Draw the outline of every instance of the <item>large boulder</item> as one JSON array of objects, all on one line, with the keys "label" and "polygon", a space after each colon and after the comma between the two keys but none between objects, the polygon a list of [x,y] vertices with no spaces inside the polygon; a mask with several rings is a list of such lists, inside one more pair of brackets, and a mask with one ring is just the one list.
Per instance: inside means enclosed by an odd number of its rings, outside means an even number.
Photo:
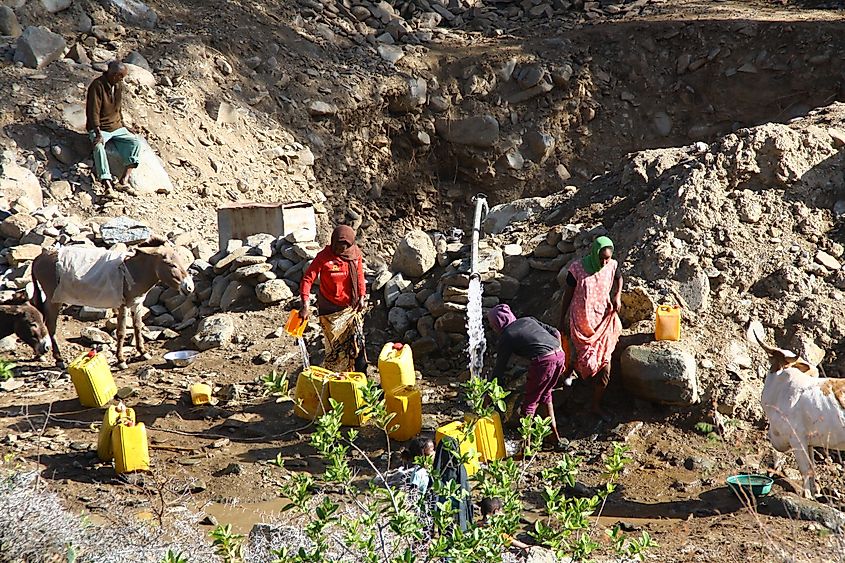
[{"label": "large boulder", "polygon": [[293,298],[293,294],[291,290],[283,280],[274,279],[266,282],[260,283],[255,288],[256,295],[259,301],[266,304],[279,303]]},{"label": "large boulder", "polygon": [[515,222],[528,220],[537,214],[551,207],[551,202],[548,198],[533,197],[513,201],[509,203],[497,205],[491,208],[486,217],[484,227],[486,232],[494,234],[499,234],[509,225]]},{"label": "large boulder", "polygon": [[202,320],[199,325],[196,333],[192,340],[196,347],[202,351],[222,346],[229,343],[234,335],[235,329],[234,321],[229,315],[221,314],[217,314]]},{"label": "large boulder", "polygon": [[22,31],[14,11],[9,7],[4,5],[0,5],[0,35],[10,37],[17,37],[21,35]]},{"label": "large boulder", "polygon": [[696,375],[696,364],[694,356],[686,350],[682,343],[663,341],[656,341],[641,345],[630,346],[621,354],[621,372],[623,384],[634,394],[644,399],[660,404],[676,406],[689,406],[699,402],[699,388]]},{"label": "large boulder", "polygon": [[72,0],[41,0],[41,4],[48,12],[53,13],[57,13],[65,10],[69,8],[72,4]]},{"label": "large boulder", "polygon": [[125,79],[127,83],[139,85],[154,88],[156,84],[156,79],[150,70],[135,65],[127,62],[125,64],[128,73]]},{"label": "large boulder", "polygon": [[101,236],[104,243],[110,246],[118,243],[133,244],[147,240],[153,233],[151,228],[140,222],[125,216],[121,216],[110,220],[101,227]]},{"label": "large boulder", "polygon": [[26,213],[18,213],[9,216],[0,223],[0,235],[10,238],[18,240],[37,226],[38,222],[36,218]]},{"label": "large boulder", "polygon": [[[139,195],[157,193],[169,193],[173,191],[173,184],[164,167],[164,163],[155,153],[144,138],[139,136],[141,146],[139,158],[140,163],[130,176],[130,185]],[[119,178],[125,170],[125,165],[113,143],[107,143],[106,148],[111,173],[115,178]]]},{"label": "large boulder", "polygon": [[438,119],[435,123],[436,133],[451,143],[486,148],[492,147],[499,140],[499,122],[491,115],[483,115],[454,120],[448,119]]},{"label": "large boulder", "polygon": [[45,27],[35,26],[28,26],[17,40],[14,56],[14,62],[22,62],[24,66],[35,69],[39,69],[62,57],[67,47],[65,40],[61,35],[54,33]]},{"label": "large boulder", "polygon": [[43,206],[43,196],[39,181],[35,174],[28,169],[17,164],[15,151],[7,150],[0,153],[0,209],[8,210],[13,208],[32,211]]},{"label": "large boulder", "polygon": [[79,104],[65,104],[62,113],[62,117],[64,122],[68,128],[79,133],[86,133],[86,118],[85,107]]},{"label": "large boulder", "polygon": [[422,230],[413,230],[406,234],[400,242],[394,253],[391,266],[391,270],[412,278],[420,278],[435,265],[437,255],[434,243],[430,236]]},{"label": "large boulder", "polygon": [[137,0],[108,0],[108,4],[112,5],[117,9],[124,21],[132,25],[151,29],[156,26],[158,19],[156,12],[144,3]]}]

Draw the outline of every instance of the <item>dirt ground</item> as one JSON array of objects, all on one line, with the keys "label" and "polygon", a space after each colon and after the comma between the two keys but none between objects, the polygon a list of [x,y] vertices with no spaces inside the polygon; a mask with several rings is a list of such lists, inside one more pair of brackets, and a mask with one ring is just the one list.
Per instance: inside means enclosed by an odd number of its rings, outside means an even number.
[{"label": "dirt ground", "polygon": [[[169,96],[150,97],[132,115],[160,150],[179,189],[168,195],[124,199],[104,206],[92,187],[93,203],[66,202],[67,210],[83,217],[137,213],[160,232],[195,231],[214,244],[214,208],[243,180],[251,197],[277,199],[309,198],[318,187],[329,198],[321,227],[357,208],[368,213],[360,232],[369,260],[389,260],[388,250],[406,227],[466,227],[467,199],[487,179],[443,174],[443,167],[461,168],[454,153],[407,151],[406,137],[416,118],[384,115],[366,101],[344,107],[342,121],[312,124],[300,107],[278,101],[277,94],[301,101],[320,94],[343,104],[388,78],[381,66],[366,76],[364,63],[343,75],[334,74],[344,50],[304,37],[291,27],[297,5],[283,3],[274,11],[253,3],[163,1],[150,4],[180,26],[177,40],[149,31],[133,39],[151,61],[176,51],[185,61],[175,70],[162,71],[178,79]],[[493,202],[549,193],[563,186],[554,165],[563,162],[573,175],[568,181],[592,190],[589,179],[610,169],[629,151],[710,141],[741,127],[790,119],[845,96],[842,68],[845,19],[834,3],[650,0],[637,13],[591,21],[577,15],[505,28],[500,36],[453,34],[408,64],[404,71],[422,69],[446,83],[463,67],[491,65],[513,53],[554,62],[577,60],[590,70],[574,110],[561,101],[531,107],[535,118],[563,139],[550,163],[519,183],[498,180],[491,186]],[[272,335],[288,314],[283,306],[236,311],[237,339],[231,347],[204,352],[194,364],[182,369],[167,368],[161,356],[167,351],[190,348],[189,332],[167,343],[152,343],[153,360],[135,362],[115,376],[118,386],[134,389],[126,401],[149,430],[153,473],[137,482],[126,483],[95,456],[100,409],[81,409],[67,374],[29,359],[29,350],[20,345],[13,355],[25,386],[0,396],[0,454],[39,471],[43,484],[66,500],[69,509],[107,520],[115,502],[144,518],[168,502],[210,515],[204,524],[230,523],[241,533],[282,508],[278,486],[293,471],[321,472],[322,464],[308,444],[309,424],[293,415],[291,402],[266,395],[260,377],[275,369],[289,373],[292,387],[302,364],[293,340]],[[623,521],[650,532],[660,546],[648,555],[651,561],[843,561],[845,544],[819,524],[760,514],[742,505],[724,485],[731,473],[771,471],[776,460],[763,428],[747,422],[722,439],[709,438],[693,429],[697,422],[713,422],[706,408],[683,413],[631,399],[616,379],[607,400],[615,422],[603,423],[586,413],[587,385],[559,390],[555,397],[560,427],[573,453],[584,457],[583,483],[598,483],[602,458],[614,440],[630,445],[632,461],[600,517],[603,525]],[[222,82],[211,77],[216,52],[238,61],[274,42],[280,42],[287,82],[261,75],[239,77],[242,101],[265,88],[271,93],[240,124],[221,131],[200,107]],[[287,142],[293,138],[322,141],[311,181],[265,179],[280,166],[260,154],[265,142]],[[427,374],[431,366],[421,360],[425,432],[464,414],[457,386],[464,372],[435,378]],[[845,482],[841,460],[818,457],[819,471],[832,503],[841,503]],[[525,523],[530,523],[539,507],[540,469],[553,465],[558,454],[540,453],[527,487]],[[718,73],[673,75],[679,56],[707,57],[717,49]],[[83,323],[63,315],[59,335],[67,359],[86,350],[79,336]],[[370,376],[378,375],[372,360],[386,339],[384,312],[374,313],[369,328]],[[192,407],[187,390],[189,383],[212,382],[220,402],[214,406]],[[373,458],[385,461],[385,440],[365,428],[360,441]],[[26,148],[28,131],[13,129],[20,116],[6,106],[0,124]],[[670,113],[676,126],[665,136],[654,130],[655,113]],[[531,279],[521,290],[522,297],[553,285],[551,277]],[[5,64],[0,75],[24,84],[21,70]],[[735,72],[749,62],[774,70],[768,74]],[[796,489],[795,471],[774,486],[777,491]],[[525,299],[534,315],[545,314],[543,300]],[[39,83],[31,88],[44,99],[57,94]],[[356,460],[360,480],[370,478],[364,461]],[[273,364],[259,364],[255,357],[268,350]],[[581,120],[587,106],[597,111],[595,121]],[[320,345],[312,332],[308,345],[318,358]],[[356,145],[362,130],[372,128],[372,138]],[[482,110],[495,111],[495,101],[476,102]],[[285,470],[270,463],[279,453],[285,458]],[[220,142],[205,146],[212,129]],[[704,332],[719,333],[724,327],[706,326]],[[187,106],[172,101],[181,91]],[[795,468],[794,459],[787,455],[785,467]]]}]

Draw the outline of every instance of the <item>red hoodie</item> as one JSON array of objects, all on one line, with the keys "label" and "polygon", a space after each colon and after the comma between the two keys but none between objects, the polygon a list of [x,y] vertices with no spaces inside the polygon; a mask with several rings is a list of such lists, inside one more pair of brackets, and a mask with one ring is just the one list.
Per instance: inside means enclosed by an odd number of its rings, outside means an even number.
[{"label": "red hoodie", "polygon": [[319,252],[307,269],[301,281],[300,292],[301,297],[306,303],[310,295],[312,285],[319,274],[320,280],[319,291],[322,296],[332,303],[340,307],[346,307],[355,305],[360,297],[366,295],[366,285],[364,277],[362,259],[358,258],[356,266],[358,280],[359,296],[353,296],[353,287],[350,275],[350,264],[336,255],[329,245]]}]

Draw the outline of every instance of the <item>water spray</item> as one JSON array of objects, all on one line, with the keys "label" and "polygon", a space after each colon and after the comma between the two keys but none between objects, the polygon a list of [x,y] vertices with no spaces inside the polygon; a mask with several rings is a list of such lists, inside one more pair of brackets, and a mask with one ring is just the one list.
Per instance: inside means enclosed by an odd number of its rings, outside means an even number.
[{"label": "water spray", "polygon": [[483,290],[481,282],[481,277],[478,271],[478,248],[481,231],[481,225],[489,209],[485,194],[478,194],[474,197],[475,207],[472,236],[467,313],[467,330],[469,345],[468,352],[470,377],[481,377],[486,346],[482,315],[482,296]]}]

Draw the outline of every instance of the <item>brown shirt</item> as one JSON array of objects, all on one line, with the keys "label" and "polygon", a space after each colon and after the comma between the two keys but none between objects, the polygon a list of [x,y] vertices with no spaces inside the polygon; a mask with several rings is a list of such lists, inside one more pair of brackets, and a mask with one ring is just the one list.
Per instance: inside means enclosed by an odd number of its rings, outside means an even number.
[{"label": "brown shirt", "polygon": [[123,87],[121,83],[113,86],[108,82],[105,73],[92,82],[88,87],[87,96],[86,113],[87,121],[86,128],[89,132],[98,128],[108,132],[115,131],[123,126],[121,110]]}]

